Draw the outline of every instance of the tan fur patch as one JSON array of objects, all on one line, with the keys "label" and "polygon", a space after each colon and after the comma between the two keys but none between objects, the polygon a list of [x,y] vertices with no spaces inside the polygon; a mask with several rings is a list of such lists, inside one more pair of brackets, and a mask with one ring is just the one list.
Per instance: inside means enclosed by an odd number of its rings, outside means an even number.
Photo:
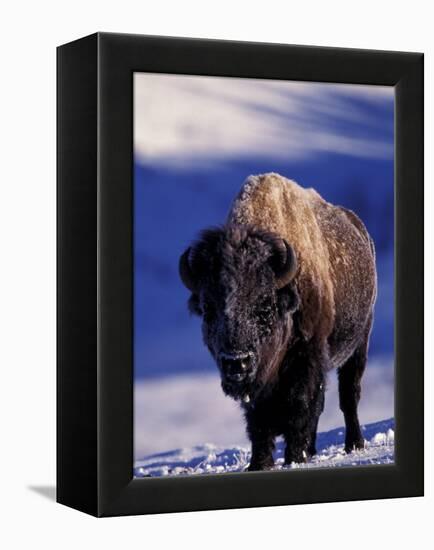
[{"label": "tan fur patch", "polygon": [[[233,203],[227,219],[227,223],[256,225],[262,229],[276,233],[286,239],[296,252],[299,269],[295,279],[303,301],[301,330],[305,338],[309,339],[315,336],[324,342],[333,329],[335,313],[334,297],[332,276],[330,269],[329,249],[323,235],[317,216],[318,209],[326,207],[335,208],[323,200],[317,192],[312,189],[304,189],[294,182],[274,173],[255,176],[251,176],[245,181],[239,194]],[[344,256],[339,261],[346,261]]]}]

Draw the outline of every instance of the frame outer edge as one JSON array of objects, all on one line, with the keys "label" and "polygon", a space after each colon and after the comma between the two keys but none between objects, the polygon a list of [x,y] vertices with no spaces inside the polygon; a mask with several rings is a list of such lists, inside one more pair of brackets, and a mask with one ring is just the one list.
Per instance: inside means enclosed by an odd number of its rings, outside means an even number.
[{"label": "frame outer edge", "polygon": [[[419,54],[333,49],[325,51],[321,48],[163,38],[99,33],[99,146],[100,170],[99,174],[100,286],[100,360],[98,383],[99,400],[98,441],[98,515],[104,516],[288,504],[296,503],[417,496],[421,494],[421,452],[402,447],[399,466],[367,467],[330,472],[321,471],[270,473],[245,473],[238,475],[204,476],[200,478],[132,480],[132,284],[132,223],[131,219],[132,197],[132,115],[131,76],[134,71],[289,79],[352,82],[355,77],[358,83],[392,85],[402,81],[402,105],[408,104],[406,78],[418,62]],[[414,233],[410,228],[402,250],[410,250],[423,230],[420,219],[423,196],[404,193],[411,207],[402,208],[404,196],[396,202],[401,224],[409,224],[409,210],[417,215]],[[400,380],[397,396],[408,398],[413,389],[419,397],[422,379],[420,347],[424,337],[411,330],[409,334],[417,349],[416,378],[404,374]],[[407,168],[400,179],[405,190],[413,180],[420,188],[423,176],[417,169],[421,158],[414,145],[406,154]],[[403,129],[410,132],[404,141],[397,139],[397,149],[403,154],[402,148],[417,134],[416,143],[423,143],[420,114],[416,107],[412,123]],[[403,306],[408,315],[417,317],[417,329],[424,328],[420,307],[424,295],[417,294],[416,300],[409,301],[410,292],[403,292]],[[407,405],[402,409],[408,416],[402,425],[403,441],[417,443],[421,437],[408,436],[408,423],[421,422],[420,407],[412,408]],[[414,249],[413,261],[398,277],[414,275],[420,284],[421,249],[419,242]],[[409,361],[402,342],[403,362]],[[411,166],[418,175],[411,174]]]},{"label": "frame outer edge", "polygon": [[96,121],[96,34],[57,48],[57,429],[57,502],[97,516],[97,394],[96,361],[97,357],[96,292],[96,153],[97,146]]},{"label": "frame outer edge", "polygon": [[397,141],[396,170],[396,217],[397,221],[396,230],[396,284],[395,341],[397,376],[395,391],[398,403],[395,414],[396,420],[396,460],[408,492],[411,496],[422,496],[424,492],[424,213],[423,209],[424,199],[424,54],[412,54],[412,63],[397,84],[396,88],[399,107],[396,118],[397,126],[396,137]]}]

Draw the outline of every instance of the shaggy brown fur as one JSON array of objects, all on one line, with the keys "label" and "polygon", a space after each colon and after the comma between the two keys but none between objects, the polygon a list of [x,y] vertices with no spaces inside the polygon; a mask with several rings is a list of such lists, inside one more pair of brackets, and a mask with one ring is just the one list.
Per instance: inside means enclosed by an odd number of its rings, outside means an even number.
[{"label": "shaggy brown fur", "polygon": [[331,366],[340,367],[356,349],[357,341],[354,337],[366,323],[376,298],[376,275],[374,250],[372,242],[363,224],[353,212],[326,202],[314,189],[304,189],[295,182],[274,173],[248,177],[231,208],[227,220],[228,225],[252,225],[283,237],[296,251],[299,269],[295,281],[302,303],[300,310],[300,329],[306,341],[315,338],[320,346],[329,343]]}]

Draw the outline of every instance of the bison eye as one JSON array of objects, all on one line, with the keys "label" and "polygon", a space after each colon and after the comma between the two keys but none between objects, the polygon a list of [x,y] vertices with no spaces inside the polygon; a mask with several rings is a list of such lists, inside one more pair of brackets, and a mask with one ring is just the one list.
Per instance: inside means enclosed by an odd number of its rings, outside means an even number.
[{"label": "bison eye", "polygon": [[273,315],[273,303],[271,298],[264,298],[257,303],[255,307],[255,316],[261,325],[268,325]]}]

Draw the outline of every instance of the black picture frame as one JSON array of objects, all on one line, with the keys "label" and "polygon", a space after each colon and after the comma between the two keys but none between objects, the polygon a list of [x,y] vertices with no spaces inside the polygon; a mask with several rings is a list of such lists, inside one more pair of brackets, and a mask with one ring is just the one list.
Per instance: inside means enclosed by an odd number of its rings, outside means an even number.
[{"label": "black picture frame", "polygon": [[[423,54],[394,52],[98,33],[57,48],[57,112],[58,118],[57,167],[58,233],[57,482],[57,502],[97,516],[107,516],[418,496],[423,495],[423,72]],[[394,465],[270,472],[250,472],[166,478],[133,479],[133,216],[133,75],[134,71],[271,79],[387,85],[396,86],[395,224],[396,250],[395,387],[396,461]]]}]

